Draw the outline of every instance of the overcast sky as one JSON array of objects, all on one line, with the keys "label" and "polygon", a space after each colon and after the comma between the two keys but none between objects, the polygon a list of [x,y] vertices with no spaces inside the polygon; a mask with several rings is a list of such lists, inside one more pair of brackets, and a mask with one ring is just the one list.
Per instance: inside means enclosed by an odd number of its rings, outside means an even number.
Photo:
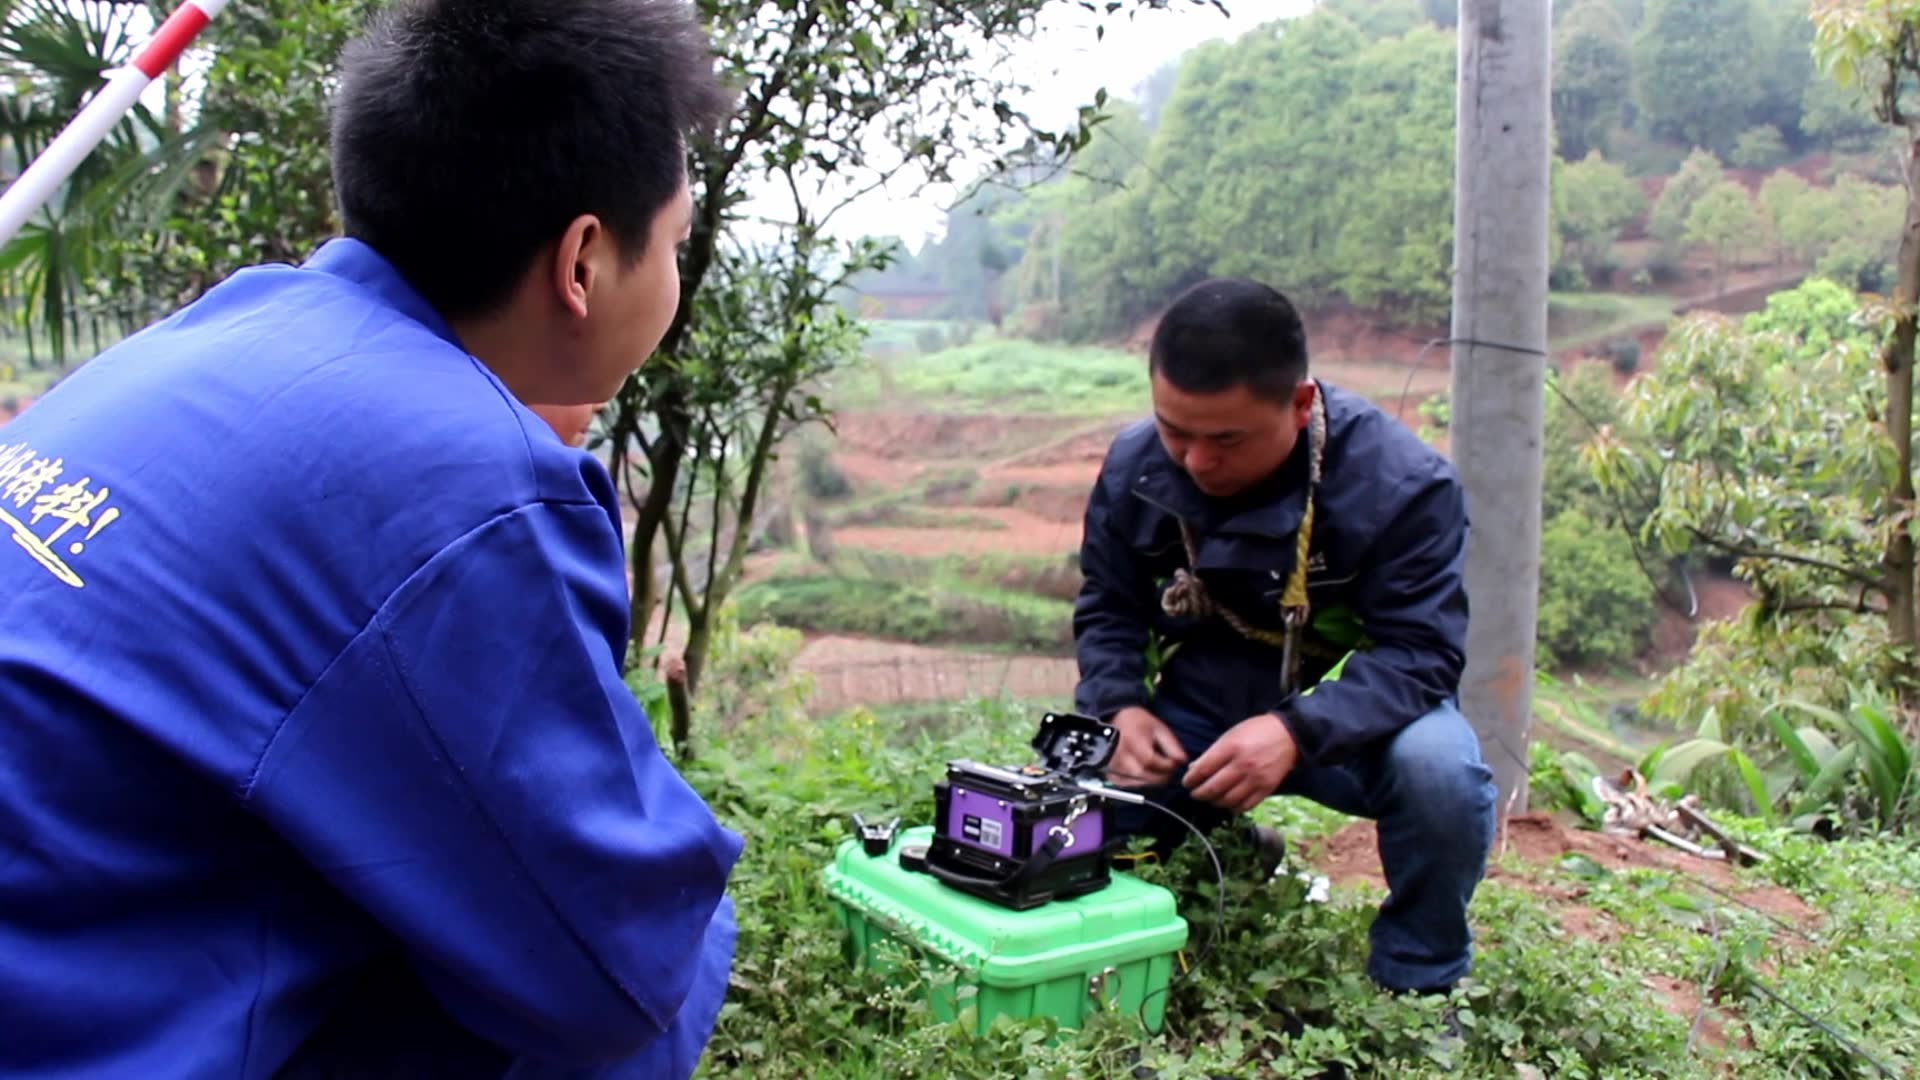
[{"label": "overcast sky", "polygon": [[[1172,0],[1173,7],[1161,11],[1141,10],[1129,21],[1124,11],[1109,18],[1104,40],[1096,40],[1093,28],[1100,19],[1070,2],[1057,3],[1034,40],[1016,49],[1035,91],[1021,103],[1040,125],[1065,126],[1080,105],[1091,103],[1095,91],[1104,86],[1112,96],[1125,97],[1164,64],[1207,40],[1232,38],[1265,21],[1303,14],[1312,8],[1315,0],[1223,0],[1231,15],[1224,15],[1216,8]],[[877,192],[850,206],[834,220],[832,231],[844,235],[898,235],[914,248],[944,228],[944,206],[957,198],[953,187],[935,187],[915,196],[904,184],[891,191]]]}]

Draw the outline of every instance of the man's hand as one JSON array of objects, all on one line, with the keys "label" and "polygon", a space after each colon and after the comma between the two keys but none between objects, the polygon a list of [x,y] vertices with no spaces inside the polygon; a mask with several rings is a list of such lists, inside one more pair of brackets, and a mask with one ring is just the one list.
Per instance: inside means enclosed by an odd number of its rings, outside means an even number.
[{"label": "man's hand", "polygon": [[1109,776],[1122,786],[1165,784],[1170,780],[1174,771],[1188,760],[1186,754],[1173,732],[1148,709],[1135,706],[1120,710],[1111,721],[1119,733],[1119,743],[1108,767]]},{"label": "man's hand", "polygon": [[1298,761],[1298,749],[1283,719],[1269,712],[1242,721],[1227,732],[1187,768],[1185,783],[1193,798],[1235,813],[1245,813],[1273,794]]}]

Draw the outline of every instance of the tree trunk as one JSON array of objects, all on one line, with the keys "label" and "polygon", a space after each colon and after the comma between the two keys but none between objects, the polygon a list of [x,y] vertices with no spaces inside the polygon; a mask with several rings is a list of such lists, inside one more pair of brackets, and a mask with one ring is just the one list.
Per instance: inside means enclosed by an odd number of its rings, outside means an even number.
[{"label": "tree trunk", "polygon": [[670,720],[670,737],[676,757],[682,761],[690,761],[692,757],[691,722],[691,709],[686,665],[680,659],[671,659],[666,664],[664,676],[668,697]]},{"label": "tree trunk", "polygon": [[1897,279],[1893,300],[1896,317],[1894,331],[1883,356],[1888,388],[1887,427],[1895,451],[1896,473],[1888,510],[1895,526],[1891,528],[1886,557],[1889,589],[1888,625],[1892,642],[1906,649],[1910,668],[1920,643],[1920,628],[1916,624],[1915,546],[1908,516],[1914,509],[1915,490],[1912,477],[1913,400],[1916,333],[1916,304],[1920,302],[1920,186],[1920,137],[1910,139],[1905,167],[1908,196],[1897,264]]},{"label": "tree trunk", "polygon": [[664,403],[658,411],[663,421],[661,431],[650,449],[648,490],[635,517],[629,555],[634,580],[630,601],[630,634],[635,644],[643,642],[660,597],[655,566],[655,542],[661,527],[668,519],[679,470],[685,455],[684,419],[673,417],[669,410],[674,406]]},{"label": "tree trunk", "polygon": [[[708,659],[712,641],[712,615],[717,611],[711,603],[703,602],[698,612],[699,617],[691,619],[687,644],[682,656],[685,666],[685,685],[688,694],[696,694]],[[681,733],[675,732],[676,741],[682,738]]]},{"label": "tree trunk", "polygon": [[[774,386],[766,403],[766,413],[752,448],[747,480],[734,512],[733,533],[726,558],[718,567],[709,564],[707,584],[698,607],[689,611],[689,638],[684,652],[688,691],[697,693],[711,645],[712,620],[717,616],[742,572],[749,543],[754,516],[778,434],[781,406],[793,389],[793,383],[783,380]],[[721,527],[717,514],[711,527],[717,532]]]}]

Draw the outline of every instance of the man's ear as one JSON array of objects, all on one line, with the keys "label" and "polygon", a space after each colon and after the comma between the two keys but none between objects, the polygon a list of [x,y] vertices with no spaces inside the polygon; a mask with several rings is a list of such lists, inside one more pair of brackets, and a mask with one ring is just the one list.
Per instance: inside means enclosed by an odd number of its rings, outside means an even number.
[{"label": "man's ear", "polygon": [[1311,420],[1311,410],[1318,391],[1317,383],[1309,378],[1303,378],[1296,386],[1293,392],[1292,405],[1301,428],[1305,428]]},{"label": "man's ear", "polygon": [[587,317],[598,274],[602,272],[601,256],[609,238],[605,228],[596,215],[584,214],[574,219],[560,238],[554,250],[551,266],[551,282],[556,298],[564,309],[575,318],[583,319]]}]

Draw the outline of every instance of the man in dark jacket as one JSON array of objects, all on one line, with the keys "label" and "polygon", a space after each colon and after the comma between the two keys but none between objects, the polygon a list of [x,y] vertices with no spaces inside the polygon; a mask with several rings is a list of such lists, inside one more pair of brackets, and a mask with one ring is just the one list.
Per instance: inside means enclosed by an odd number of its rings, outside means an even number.
[{"label": "man in dark jacket", "polygon": [[[1087,510],[1075,628],[1080,674],[1076,707],[1120,728],[1109,777],[1210,830],[1275,794],[1300,795],[1345,813],[1378,820],[1380,852],[1390,892],[1373,925],[1370,976],[1389,990],[1439,991],[1450,987],[1471,968],[1467,904],[1484,872],[1494,824],[1494,787],[1474,733],[1455,705],[1469,609],[1463,579],[1467,519],[1461,486],[1449,462],[1365,399],[1309,379],[1304,330],[1291,303],[1265,284],[1213,279],[1191,288],[1170,307],[1154,334],[1149,357],[1154,418],[1124,430],[1111,446]],[[1119,816],[1122,829],[1176,843],[1183,829],[1164,815],[1132,808]]]}]

